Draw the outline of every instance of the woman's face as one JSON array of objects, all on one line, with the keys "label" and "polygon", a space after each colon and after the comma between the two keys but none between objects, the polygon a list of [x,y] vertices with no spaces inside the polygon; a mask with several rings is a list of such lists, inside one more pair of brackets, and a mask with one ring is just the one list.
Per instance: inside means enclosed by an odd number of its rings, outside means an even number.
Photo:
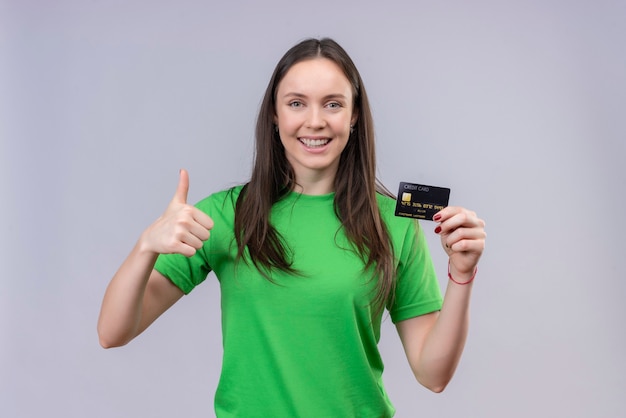
[{"label": "woman's face", "polygon": [[357,121],[353,108],[353,97],[351,84],[338,66],[330,60],[323,57],[299,62],[291,67],[279,84],[276,95],[276,109],[275,122],[278,127],[281,141],[285,149],[286,156],[295,173],[297,183],[308,183],[322,178],[334,180],[337,170],[340,156],[348,141],[350,134],[350,127]]}]

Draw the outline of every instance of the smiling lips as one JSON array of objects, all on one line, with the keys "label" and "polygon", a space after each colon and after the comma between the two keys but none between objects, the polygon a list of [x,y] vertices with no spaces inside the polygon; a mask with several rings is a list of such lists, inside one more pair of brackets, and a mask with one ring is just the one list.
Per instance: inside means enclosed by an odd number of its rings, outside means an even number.
[{"label": "smiling lips", "polygon": [[297,139],[308,148],[320,148],[324,146],[330,142],[329,138],[316,139],[318,138],[308,138],[302,137]]}]

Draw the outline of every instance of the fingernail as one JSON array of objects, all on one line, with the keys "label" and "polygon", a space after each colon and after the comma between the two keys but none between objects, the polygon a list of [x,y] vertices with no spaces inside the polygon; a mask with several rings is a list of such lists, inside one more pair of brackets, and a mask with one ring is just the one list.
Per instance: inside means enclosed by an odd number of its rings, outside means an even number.
[{"label": "fingernail", "polygon": [[437,226],[434,231],[437,235],[438,234],[441,232],[441,226]]},{"label": "fingernail", "polygon": [[437,221],[441,219],[441,215],[437,213],[437,214],[434,215],[433,218],[434,221]]}]

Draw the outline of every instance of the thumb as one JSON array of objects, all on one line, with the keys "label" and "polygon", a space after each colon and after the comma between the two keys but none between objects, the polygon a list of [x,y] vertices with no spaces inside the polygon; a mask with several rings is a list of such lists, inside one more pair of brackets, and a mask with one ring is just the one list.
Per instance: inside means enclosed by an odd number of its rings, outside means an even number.
[{"label": "thumb", "polygon": [[187,204],[187,199],[189,187],[189,177],[188,172],[184,169],[180,169],[179,180],[176,192],[174,196],[173,201],[180,203]]}]

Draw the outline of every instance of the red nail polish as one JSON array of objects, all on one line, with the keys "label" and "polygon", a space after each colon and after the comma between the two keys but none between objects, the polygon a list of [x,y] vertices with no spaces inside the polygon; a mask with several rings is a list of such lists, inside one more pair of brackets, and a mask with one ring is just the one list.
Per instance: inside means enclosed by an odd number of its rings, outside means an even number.
[{"label": "red nail polish", "polygon": [[441,215],[440,214],[436,214],[433,216],[433,220],[436,221],[440,220],[441,219]]},{"label": "red nail polish", "polygon": [[441,227],[439,226],[437,226],[434,231],[437,235],[438,234],[441,232]]}]

